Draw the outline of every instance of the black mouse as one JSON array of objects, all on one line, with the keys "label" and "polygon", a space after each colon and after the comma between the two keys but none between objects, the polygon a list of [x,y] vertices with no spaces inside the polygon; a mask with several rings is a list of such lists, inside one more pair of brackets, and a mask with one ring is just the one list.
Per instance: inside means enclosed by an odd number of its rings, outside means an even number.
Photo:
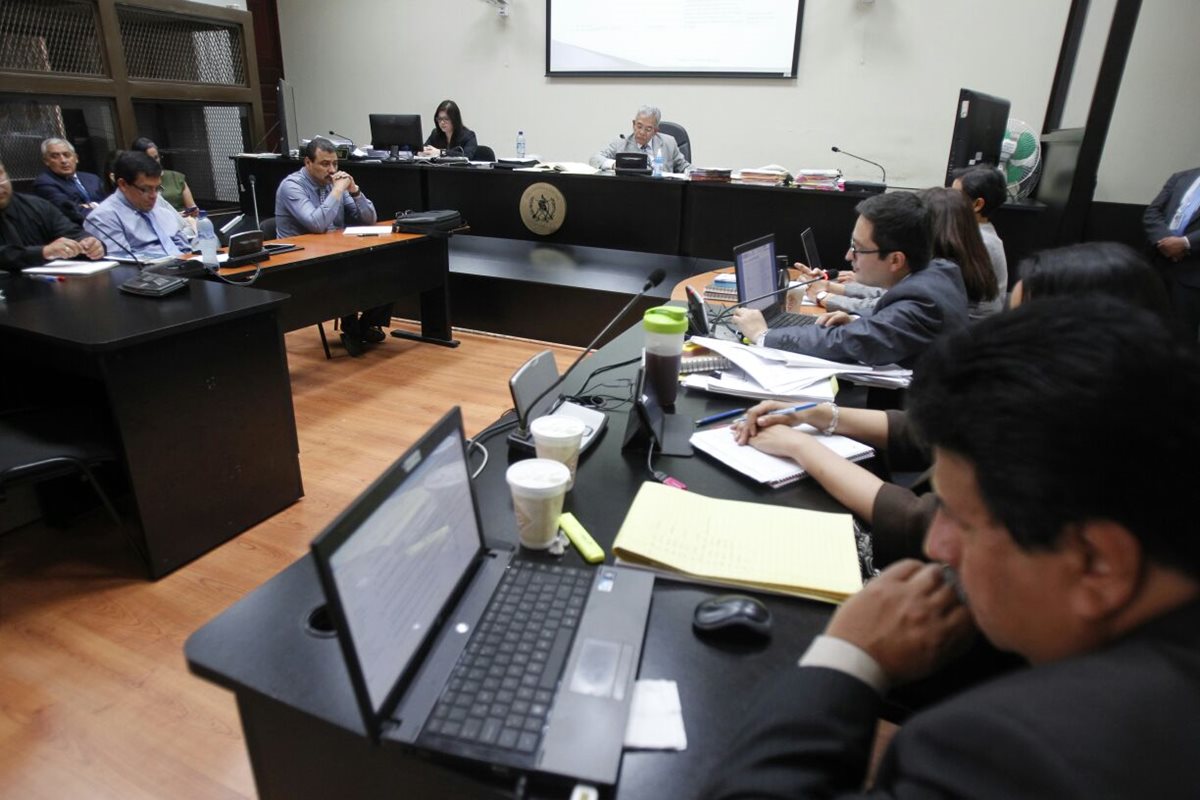
[{"label": "black mouse", "polygon": [[749,634],[760,637],[769,637],[771,633],[771,613],[761,601],[749,596],[738,594],[726,594],[709,598],[699,603],[694,610],[693,626],[696,631],[708,634],[717,632],[733,635]]}]

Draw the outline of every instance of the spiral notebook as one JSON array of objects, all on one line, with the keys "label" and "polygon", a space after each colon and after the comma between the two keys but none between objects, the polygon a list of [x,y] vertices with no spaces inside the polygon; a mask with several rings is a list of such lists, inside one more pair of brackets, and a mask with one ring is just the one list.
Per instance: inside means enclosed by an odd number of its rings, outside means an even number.
[{"label": "spiral notebook", "polygon": [[[748,445],[742,446],[737,443],[728,425],[694,433],[690,440],[694,448],[709,455],[735,470],[759,482],[776,488],[793,483],[807,476],[807,472],[793,460],[766,454]],[[875,450],[870,446],[844,436],[835,435],[827,436],[817,434],[814,439],[849,461],[857,462],[873,456]],[[794,428],[813,435],[818,433],[814,427],[802,424]]]}]

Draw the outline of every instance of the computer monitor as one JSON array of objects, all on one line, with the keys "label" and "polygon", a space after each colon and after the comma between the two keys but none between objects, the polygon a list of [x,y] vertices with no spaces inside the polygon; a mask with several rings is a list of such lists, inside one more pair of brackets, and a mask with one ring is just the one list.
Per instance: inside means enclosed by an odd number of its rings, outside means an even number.
[{"label": "computer monitor", "polygon": [[383,150],[395,148],[416,153],[422,149],[424,140],[420,114],[369,114],[369,121],[373,148]]},{"label": "computer monitor", "polygon": [[980,92],[964,88],[960,90],[949,156],[945,184],[950,187],[954,178],[954,173],[961,169],[983,163],[998,165],[1010,109],[1010,101]]},{"label": "computer monitor", "polygon": [[292,150],[300,150],[300,135],[293,88],[286,79],[280,78],[277,85],[277,105],[278,123],[280,131],[280,152],[286,159]]}]

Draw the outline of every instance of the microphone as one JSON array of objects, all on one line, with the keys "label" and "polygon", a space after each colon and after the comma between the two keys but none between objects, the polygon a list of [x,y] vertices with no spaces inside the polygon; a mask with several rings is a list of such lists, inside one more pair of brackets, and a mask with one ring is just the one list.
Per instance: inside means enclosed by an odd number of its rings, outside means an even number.
[{"label": "microphone", "polygon": [[881,164],[841,149],[834,145],[830,150],[835,153],[839,153],[872,165],[879,168],[882,174],[882,182],[879,183],[871,181],[846,181],[845,185],[847,189],[852,189],[872,193],[882,193],[886,188],[886,170]]},{"label": "microphone", "polygon": [[716,325],[722,322],[727,315],[737,308],[746,306],[751,303],[767,298],[780,293],[789,291],[794,288],[798,288],[810,285],[824,279],[825,278],[815,278],[800,282],[793,286],[789,285],[777,288],[763,294],[729,306],[724,309],[715,316],[709,325]]},{"label": "microphone", "polygon": [[[117,221],[121,228],[121,234],[125,241],[123,246],[113,234],[115,230],[100,224],[99,219],[89,216],[89,221],[92,227],[96,228],[99,233],[110,239],[111,243],[121,250],[128,254],[129,258],[141,269],[146,265],[129,246],[128,234],[123,224],[118,216]],[[106,252],[108,249],[107,242],[103,242],[106,246]]]},{"label": "microphone", "polygon": [[633,305],[648,291],[661,283],[666,274],[664,269],[658,268],[648,275],[645,283],[639,292],[635,294],[604,328],[586,347],[569,367],[548,387],[527,406],[532,412],[543,399],[559,387],[579,364],[595,347],[598,341],[602,339],[617,322],[621,320]]},{"label": "microphone", "polygon": [[256,190],[256,176],[252,173],[249,177],[250,188],[252,197],[252,206],[254,211],[255,227],[261,231],[261,224],[259,216],[259,211]]}]

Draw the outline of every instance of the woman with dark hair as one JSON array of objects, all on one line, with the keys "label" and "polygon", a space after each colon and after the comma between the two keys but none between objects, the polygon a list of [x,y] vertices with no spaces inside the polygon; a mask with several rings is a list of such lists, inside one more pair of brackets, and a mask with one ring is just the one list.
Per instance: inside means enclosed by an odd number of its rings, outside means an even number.
[{"label": "woman with dark hair", "polygon": [[[190,188],[187,184],[185,175],[177,171],[164,169],[162,173],[162,182],[161,195],[165,200],[185,217],[196,216],[199,210],[195,203]],[[131,143],[130,150],[143,152],[161,164],[161,157],[156,144],[147,137],[138,137]]]},{"label": "woman with dark hair", "polygon": [[1114,242],[1097,242],[1081,245],[1073,245],[1038,252],[1021,262],[1018,271],[1020,278],[1013,288],[1010,304],[1015,309],[1021,302],[1047,296],[1067,294],[1100,293],[1122,298],[1134,304],[1152,311],[1175,325],[1166,291],[1154,269],[1138,252],[1126,245]]},{"label": "woman with dark hair", "polygon": [[955,262],[961,270],[969,303],[968,314],[970,319],[977,320],[1003,310],[1004,296],[999,287],[970,202],[962,192],[949,188],[930,188],[920,193],[922,200],[930,212],[933,235],[933,254],[935,258],[942,258]]},{"label": "woman with dark hair", "polygon": [[432,156],[446,155],[473,158],[478,145],[475,133],[463,125],[460,109],[453,100],[444,100],[435,110],[435,127],[427,139],[422,154]]}]

